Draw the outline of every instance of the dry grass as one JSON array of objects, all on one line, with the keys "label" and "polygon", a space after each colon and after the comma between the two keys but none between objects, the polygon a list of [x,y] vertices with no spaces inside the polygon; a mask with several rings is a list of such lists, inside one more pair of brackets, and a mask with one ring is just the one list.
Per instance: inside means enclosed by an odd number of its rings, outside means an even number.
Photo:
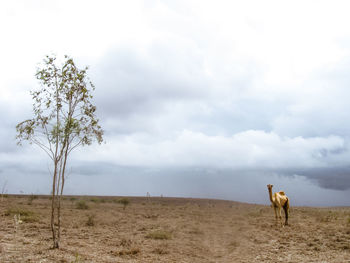
[{"label": "dry grass", "polygon": [[[22,221],[25,222],[37,222],[39,221],[39,217],[37,214],[30,210],[24,208],[16,207],[9,207],[5,210],[4,215],[4,216],[8,216],[12,218],[14,215],[18,215],[20,216]],[[31,204],[32,203],[28,204],[31,205]]]},{"label": "dry grass", "polygon": [[85,210],[89,209],[89,207],[86,203],[86,201],[82,200],[78,201],[76,204],[76,208],[78,209]]},{"label": "dry grass", "polygon": [[89,226],[95,226],[96,222],[95,224],[95,215],[88,215],[88,220],[87,218],[86,225]]},{"label": "dry grass", "polygon": [[166,231],[160,230],[156,230],[158,231],[154,231],[150,233],[145,236],[147,238],[158,240],[167,240],[171,238],[171,233],[170,233]]},{"label": "dry grass", "polygon": [[[28,197],[10,196],[0,203],[1,226],[0,231],[0,262],[153,262],[316,262],[333,263],[348,262],[350,255],[350,208],[313,208],[299,207],[291,209],[290,226],[282,228],[275,225],[273,211],[270,207],[215,200],[168,198],[127,198],[132,205],[124,210],[115,197],[66,197],[63,202],[62,242],[60,250],[50,250],[51,242],[51,235],[49,227],[50,213],[50,201],[48,197],[39,196],[34,202],[27,203]],[[14,231],[14,215],[21,215],[22,224]],[[77,209],[80,202],[84,202],[90,209]]]}]

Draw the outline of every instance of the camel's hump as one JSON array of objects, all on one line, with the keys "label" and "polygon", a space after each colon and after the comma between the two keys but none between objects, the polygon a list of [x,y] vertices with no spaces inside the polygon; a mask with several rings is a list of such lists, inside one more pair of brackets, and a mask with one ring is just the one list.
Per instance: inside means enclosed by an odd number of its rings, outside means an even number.
[{"label": "camel's hump", "polygon": [[280,191],[279,194],[281,195],[285,195],[285,192],[284,191]]}]

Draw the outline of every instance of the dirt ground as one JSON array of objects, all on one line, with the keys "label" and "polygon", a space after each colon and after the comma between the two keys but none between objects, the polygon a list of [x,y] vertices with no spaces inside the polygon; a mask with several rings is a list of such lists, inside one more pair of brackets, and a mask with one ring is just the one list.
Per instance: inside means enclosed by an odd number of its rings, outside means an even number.
[{"label": "dirt ground", "polygon": [[[320,262],[350,262],[350,208],[324,208],[292,207],[290,217],[290,227],[275,226],[273,210],[268,206],[246,204],[228,201],[197,199],[128,197],[129,203],[125,210],[118,197],[65,197],[63,208],[63,219],[61,248],[53,250],[49,225],[50,201],[48,197],[39,196],[9,196],[0,201],[0,262],[145,262]],[[22,223],[16,223],[15,217],[20,213]]]}]

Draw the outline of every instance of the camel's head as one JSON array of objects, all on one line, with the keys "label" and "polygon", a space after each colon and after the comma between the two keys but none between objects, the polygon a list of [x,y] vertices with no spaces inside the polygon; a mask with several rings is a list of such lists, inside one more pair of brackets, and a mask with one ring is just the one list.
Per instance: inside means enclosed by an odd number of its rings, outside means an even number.
[{"label": "camel's head", "polygon": [[272,190],[273,185],[269,184],[268,183],[267,188],[270,190]]}]

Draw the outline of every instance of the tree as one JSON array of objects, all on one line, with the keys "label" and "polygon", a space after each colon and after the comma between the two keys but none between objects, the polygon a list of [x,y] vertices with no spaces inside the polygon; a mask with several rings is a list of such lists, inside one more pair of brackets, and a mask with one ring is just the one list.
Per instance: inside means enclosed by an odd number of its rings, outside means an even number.
[{"label": "tree", "polygon": [[55,56],[46,56],[42,65],[37,71],[35,76],[39,81],[42,87],[31,92],[33,103],[33,111],[34,117],[19,123],[16,127],[18,144],[21,145],[23,141],[28,141],[37,145],[51,158],[53,166],[52,168],[51,215],[51,219],[50,224],[52,232],[53,242],[53,248],[59,248],[61,231],[61,201],[65,183],[65,173],[68,157],[71,152],[79,146],[89,145],[95,140],[100,144],[103,140],[103,131],[95,114],[96,108],[91,101],[93,97],[91,93],[95,88],[87,76],[88,66],[83,69],[78,69],[72,58],[65,56],[62,64],[59,66]]}]

